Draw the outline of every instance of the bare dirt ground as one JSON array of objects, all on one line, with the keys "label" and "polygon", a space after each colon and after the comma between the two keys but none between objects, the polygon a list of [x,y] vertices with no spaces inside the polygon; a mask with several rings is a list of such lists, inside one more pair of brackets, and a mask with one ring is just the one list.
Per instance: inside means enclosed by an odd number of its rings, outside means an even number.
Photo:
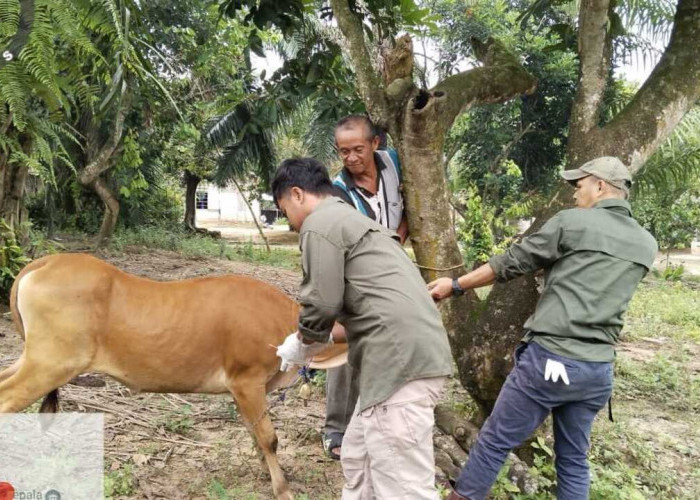
[{"label": "bare dirt ground", "polygon": [[[105,413],[105,456],[106,480],[114,498],[221,499],[272,499],[269,476],[230,397],[186,394],[130,394],[129,390],[109,378],[104,387],[85,387],[69,385],[61,389],[63,411],[99,412]],[[298,386],[288,389],[284,403],[275,394],[267,396],[280,444],[278,454],[283,469],[297,498],[318,500],[339,498],[343,480],[339,463],[325,457],[319,440],[325,411],[323,390],[315,386],[307,407],[297,394]],[[694,492],[700,493],[697,465],[700,455],[700,428],[693,414],[668,411],[663,404],[633,397],[627,398],[618,392],[616,413],[622,426],[636,428],[653,447],[655,461],[665,470],[676,470],[680,474],[676,498],[693,498]],[[102,256],[106,260],[131,273],[161,280],[172,280],[197,276],[233,273],[251,276],[273,284],[295,298],[300,277],[296,272],[259,265],[209,258],[184,258],[172,252],[131,249],[127,253]],[[0,315],[0,367],[7,366],[21,354],[22,342],[8,317]],[[620,357],[646,364],[659,350],[671,347],[652,341],[637,340],[620,346]],[[596,420],[594,435],[606,440],[613,436],[618,424],[608,423],[604,411]],[[686,369],[700,372],[698,344],[689,344]],[[461,404],[465,399],[464,392],[453,379],[444,399]]]},{"label": "bare dirt ground", "polygon": [[[105,466],[114,482],[115,498],[132,498],[202,499],[209,498],[263,499],[272,497],[268,474],[258,455],[230,397],[186,394],[145,394],[131,395],[128,389],[108,378],[105,387],[92,388],[69,385],[61,389],[62,411],[105,412]],[[323,456],[319,433],[323,423],[324,401],[321,390],[315,387],[307,408],[297,396],[297,386],[287,390],[285,402],[279,402],[277,393],[269,396],[272,419],[278,433],[280,462],[296,494],[306,494],[312,499],[336,498],[343,482],[339,463]],[[128,272],[161,280],[172,280],[197,276],[233,273],[251,276],[273,284],[295,297],[299,277],[295,272],[216,259],[185,259],[173,253],[148,250],[149,252],[107,256],[106,260]],[[22,353],[22,341],[8,317],[0,318],[0,366],[7,366]]]},{"label": "bare dirt ground", "polygon": [[[219,231],[224,239],[233,242],[251,242],[254,244],[264,244],[257,228],[253,223],[242,223],[223,221],[200,221],[199,226],[212,231]],[[270,245],[292,246],[298,247],[299,240],[296,232],[290,231],[289,226],[285,225],[275,225],[273,226],[264,228],[263,231]]]}]

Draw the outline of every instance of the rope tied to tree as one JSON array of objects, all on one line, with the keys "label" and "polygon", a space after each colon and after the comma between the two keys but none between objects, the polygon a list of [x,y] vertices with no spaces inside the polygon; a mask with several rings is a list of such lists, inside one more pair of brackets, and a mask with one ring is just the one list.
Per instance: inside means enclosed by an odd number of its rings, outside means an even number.
[{"label": "rope tied to tree", "polygon": [[450,267],[444,268],[436,268],[428,266],[424,266],[419,264],[415,261],[412,262],[419,268],[437,272],[443,272],[455,270],[464,267],[464,264],[461,264]]}]

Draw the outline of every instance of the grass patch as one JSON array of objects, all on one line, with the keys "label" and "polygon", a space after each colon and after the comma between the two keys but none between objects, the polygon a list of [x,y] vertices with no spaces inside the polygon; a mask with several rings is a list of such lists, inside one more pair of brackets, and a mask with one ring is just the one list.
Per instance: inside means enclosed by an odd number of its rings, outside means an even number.
[{"label": "grass patch", "polygon": [[186,435],[193,429],[194,421],[191,415],[192,411],[191,406],[185,404],[180,410],[169,412],[162,416],[158,422],[158,425],[171,432],[183,435]]},{"label": "grass patch", "polygon": [[270,253],[263,247],[248,242],[242,243],[230,243],[226,240],[213,238],[188,232],[183,229],[167,229],[159,227],[148,227],[124,230],[117,233],[112,240],[110,248],[119,252],[124,252],[129,247],[135,246],[173,251],[189,258],[205,257],[224,258],[229,260],[250,262],[295,270],[300,270],[299,250],[272,247]]},{"label": "grass patch", "polygon": [[615,364],[615,392],[627,399],[641,399],[654,401],[668,408],[685,411],[700,412],[700,376],[685,368],[683,362],[677,358],[670,358],[664,354],[659,353],[648,362],[632,361],[623,357],[618,357]]},{"label": "grass patch", "polygon": [[111,498],[119,496],[127,496],[133,493],[136,485],[133,474],[133,465],[129,463],[122,465],[121,468],[107,472],[104,477],[104,492],[106,498]]},{"label": "grass patch", "polygon": [[[589,496],[590,500],[645,500],[651,498],[693,498],[679,493],[675,487],[678,478],[673,470],[659,466],[656,457],[656,450],[642,435],[622,424],[598,421],[592,433],[592,445],[589,454],[591,481]],[[490,498],[497,500],[556,500],[556,474],[551,436],[549,440],[539,437],[530,445],[535,449],[534,462],[530,469],[531,475],[536,478],[539,485],[539,492],[525,496],[507,477],[505,467],[500,471],[497,481],[492,489]]]},{"label": "grass patch", "polygon": [[217,479],[212,479],[207,486],[207,500],[258,500],[260,497],[255,493],[249,492],[240,487],[227,488]]},{"label": "grass patch", "polygon": [[674,470],[660,467],[656,459],[656,451],[644,436],[620,423],[606,423],[602,425],[597,425],[592,434],[592,447],[589,455],[592,479],[590,496],[592,500],[642,500],[650,498],[677,498],[672,489],[677,480]]},{"label": "grass patch", "polygon": [[627,326],[624,331],[624,340],[633,340],[645,337],[667,337],[675,340],[700,342],[700,293],[695,282],[686,280],[674,282],[669,282],[648,278],[641,284],[630,303],[630,306],[625,318]]}]

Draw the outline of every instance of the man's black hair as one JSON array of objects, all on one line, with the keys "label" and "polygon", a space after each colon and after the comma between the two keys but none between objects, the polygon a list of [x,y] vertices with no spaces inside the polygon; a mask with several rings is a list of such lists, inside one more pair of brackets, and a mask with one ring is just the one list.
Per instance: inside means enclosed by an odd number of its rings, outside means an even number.
[{"label": "man's black hair", "polygon": [[334,130],[337,131],[341,129],[353,129],[359,126],[364,126],[368,134],[366,138],[371,141],[375,137],[379,135],[377,129],[370,119],[366,115],[357,114],[344,117],[337,122]]},{"label": "man's black hair", "polygon": [[312,194],[319,195],[334,195],[334,189],[325,166],[320,162],[313,158],[294,158],[284,160],[279,166],[276,171],[272,183],[272,192],[276,205],[294,186]]}]

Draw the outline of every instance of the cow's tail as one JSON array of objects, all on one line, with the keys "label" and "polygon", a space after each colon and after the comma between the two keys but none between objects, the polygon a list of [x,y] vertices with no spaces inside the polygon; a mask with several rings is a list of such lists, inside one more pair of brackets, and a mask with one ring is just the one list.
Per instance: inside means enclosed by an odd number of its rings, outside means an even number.
[{"label": "cow's tail", "polygon": [[40,408],[39,413],[57,413],[59,409],[59,389],[54,389],[46,395],[42,403]]},{"label": "cow's tail", "polygon": [[11,289],[10,298],[10,308],[13,322],[18,332],[19,332],[23,339],[25,339],[24,327],[22,322],[20,313],[18,307],[18,302],[17,298],[20,280],[24,276],[25,272],[20,272],[20,273],[15,280]]}]

